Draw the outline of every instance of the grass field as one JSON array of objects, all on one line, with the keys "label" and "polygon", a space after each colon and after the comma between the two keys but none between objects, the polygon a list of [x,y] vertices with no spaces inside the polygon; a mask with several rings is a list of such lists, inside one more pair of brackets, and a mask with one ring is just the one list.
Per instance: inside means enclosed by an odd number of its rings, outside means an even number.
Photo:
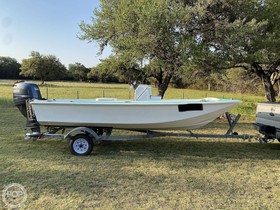
[{"label": "grass field", "polygon": [[[0,89],[0,193],[9,183],[19,183],[26,188],[28,196],[22,209],[169,209],[280,209],[280,143],[261,144],[256,142],[251,143],[241,140],[178,138],[167,137],[149,140],[130,141],[96,145],[91,155],[84,157],[77,157],[70,154],[66,140],[51,140],[23,141],[25,120],[12,104],[12,88],[10,82],[1,82]],[[114,85],[56,82],[48,83],[48,92],[46,86],[40,87],[44,97],[53,98],[81,98],[106,97],[129,98],[128,85]],[[220,97],[241,99],[245,102],[232,111],[244,115],[236,129],[240,133],[249,133],[254,134],[251,124],[254,120],[256,101],[262,101],[263,97],[191,90],[169,89],[165,98],[179,98]],[[221,119],[196,132],[213,133],[223,133],[227,126],[224,120]],[[6,207],[0,197],[0,209]],[[130,98],[134,97],[131,90]]]}]

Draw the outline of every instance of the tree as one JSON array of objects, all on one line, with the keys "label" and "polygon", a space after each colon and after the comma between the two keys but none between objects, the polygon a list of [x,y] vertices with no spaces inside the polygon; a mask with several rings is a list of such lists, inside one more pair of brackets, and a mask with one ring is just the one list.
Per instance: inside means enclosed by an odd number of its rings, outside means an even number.
[{"label": "tree", "polygon": [[21,76],[19,76],[20,68],[21,65],[18,63],[16,59],[8,57],[0,57],[0,78],[3,79],[17,79]]},{"label": "tree", "polygon": [[234,67],[242,67],[250,73],[255,74],[262,80],[268,101],[275,101],[275,92],[272,85],[279,79],[280,51],[280,31],[278,15],[280,11],[279,0],[273,0],[206,0],[197,0],[193,1],[185,0],[156,0],[152,1],[142,0],[101,0],[99,9],[94,9],[94,15],[90,24],[82,22],[80,26],[82,33],[79,39],[99,42],[101,51],[109,44],[117,55],[126,55],[147,66],[147,68],[141,68],[144,72],[156,78],[158,85],[159,95],[163,96],[172,77],[180,72],[182,67],[190,64],[204,71],[208,74],[222,72],[226,69]]},{"label": "tree", "polygon": [[245,69],[249,73],[257,75],[262,81],[265,92],[266,101],[276,101],[273,85],[279,80],[280,52],[280,25],[277,17],[280,11],[280,4],[278,0],[257,0],[239,1],[227,0],[223,1],[213,0],[200,5],[202,13],[198,13],[194,21],[197,26],[196,32],[197,36],[197,56],[193,57],[198,66],[206,68],[220,70],[233,67],[237,67]]},{"label": "tree", "polygon": [[87,75],[90,71],[91,70],[85,67],[85,66],[80,63],[77,63],[73,64],[69,64],[69,65],[68,69],[70,74],[72,75],[75,80],[77,80],[82,81],[87,79]]},{"label": "tree", "polygon": [[[188,50],[190,44],[189,31],[182,30],[181,25],[188,25],[189,15],[188,9],[181,4],[174,1],[158,0],[153,1],[141,0],[132,1],[130,0],[101,0],[99,9],[94,9],[94,15],[90,24],[83,22],[79,25],[83,34],[79,36],[81,40],[95,41],[99,43],[101,51],[102,52],[105,46],[110,45],[113,49],[116,55],[121,57],[125,56],[138,61],[139,64],[143,64],[142,69],[144,74],[153,76],[157,81],[159,95],[163,96],[173,75],[179,70],[182,65],[182,59],[186,60],[189,55]],[[144,68],[144,65],[151,65],[147,68]]]},{"label": "tree", "polygon": [[30,55],[31,57],[32,58],[24,59],[22,62],[21,70],[20,74],[26,76],[31,76],[35,78],[39,78],[40,79],[42,84],[44,84],[45,80],[49,79],[50,80],[56,79],[60,79],[64,77],[66,73],[66,69],[64,65],[62,64],[61,63],[57,57],[53,55],[42,55],[38,52],[32,51]]},{"label": "tree", "polygon": [[130,83],[135,80],[142,80],[142,72],[138,64],[130,58],[124,57],[120,57],[116,55],[114,56],[112,55],[107,58],[100,61],[102,62],[96,66],[97,67],[92,68],[88,75],[88,78],[95,81],[104,82],[108,81],[109,82],[113,82]]}]

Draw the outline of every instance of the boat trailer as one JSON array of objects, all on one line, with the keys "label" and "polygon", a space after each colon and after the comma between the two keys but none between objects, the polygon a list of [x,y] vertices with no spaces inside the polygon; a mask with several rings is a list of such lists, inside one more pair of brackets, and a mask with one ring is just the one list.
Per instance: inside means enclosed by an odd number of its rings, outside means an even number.
[{"label": "boat trailer", "polygon": [[[34,140],[50,138],[66,139],[69,140],[70,151],[72,154],[80,156],[89,155],[92,151],[94,143],[98,144],[104,141],[124,141],[131,140],[148,139],[162,137],[181,137],[204,138],[216,138],[237,139],[241,139],[250,141],[253,139],[259,139],[259,136],[255,135],[250,135],[246,134],[240,135],[236,132],[233,131],[239,120],[241,116],[240,114],[236,115],[231,114],[227,112],[225,114],[229,127],[225,134],[197,134],[187,129],[187,133],[164,132],[160,131],[144,130],[129,130],[142,133],[146,133],[140,135],[118,136],[111,136],[113,128],[100,128],[78,127],[74,128],[70,131],[64,134],[66,128],[62,127],[58,128],[51,127],[47,127],[47,132],[43,133],[38,132],[26,133],[25,140],[33,139]],[[61,130],[62,134],[56,134]]]}]

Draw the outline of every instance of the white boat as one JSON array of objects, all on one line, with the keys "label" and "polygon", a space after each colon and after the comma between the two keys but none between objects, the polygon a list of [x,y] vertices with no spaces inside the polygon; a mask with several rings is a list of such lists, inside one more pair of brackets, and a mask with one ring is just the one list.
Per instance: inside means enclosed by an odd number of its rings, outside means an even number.
[{"label": "white boat", "polygon": [[280,103],[266,102],[264,103],[259,103],[257,104],[256,117],[256,124],[258,124],[273,127],[279,129],[280,129]]},{"label": "white boat", "polygon": [[259,103],[257,104],[256,117],[256,121],[254,125],[256,130],[263,134],[263,138],[261,140],[262,142],[266,142],[270,139],[275,140],[273,139],[278,139],[279,143],[280,141],[280,104],[275,102],[267,102],[263,103]]},{"label": "white boat", "polygon": [[80,99],[57,99],[43,100],[33,99],[30,103],[35,114],[37,120],[39,124],[44,126],[67,127],[77,127],[82,126],[87,127],[125,129],[130,130],[164,130],[187,129],[197,129],[211,122],[224,113],[228,111],[242,101],[235,100],[211,98],[197,99],[175,100],[163,100],[157,96],[152,96],[150,87],[146,85],[141,85],[135,90],[135,100],[120,100],[112,98],[99,98],[90,100]]}]

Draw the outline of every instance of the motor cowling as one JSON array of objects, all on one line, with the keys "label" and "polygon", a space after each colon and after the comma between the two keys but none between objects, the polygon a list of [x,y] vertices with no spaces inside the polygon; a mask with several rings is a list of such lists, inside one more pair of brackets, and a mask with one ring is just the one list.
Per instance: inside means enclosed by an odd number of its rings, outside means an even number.
[{"label": "motor cowling", "polygon": [[15,83],[13,86],[13,101],[15,106],[17,106],[20,111],[25,118],[27,119],[26,128],[30,128],[33,130],[39,129],[38,128],[39,124],[38,123],[36,119],[37,118],[29,119],[28,120],[26,102],[29,100],[35,99],[42,100],[42,98],[39,87],[36,84],[28,82],[18,82],[20,83]]}]

